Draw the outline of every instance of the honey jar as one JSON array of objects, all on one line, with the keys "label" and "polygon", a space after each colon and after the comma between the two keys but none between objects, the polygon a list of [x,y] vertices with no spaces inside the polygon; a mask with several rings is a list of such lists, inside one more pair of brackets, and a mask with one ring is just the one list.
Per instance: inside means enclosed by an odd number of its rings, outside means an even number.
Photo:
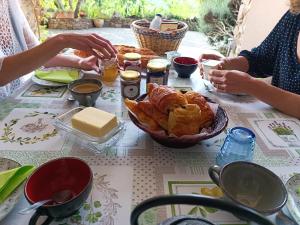
[{"label": "honey jar", "polygon": [[140,83],[141,79],[140,72],[133,70],[126,70],[121,72],[121,80],[120,78],[121,85],[121,89],[122,97],[130,99],[136,99],[140,94]]},{"label": "honey jar", "polygon": [[113,58],[114,59],[107,60],[103,60],[101,64],[102,76],[102,80],[106,82],[111,82],[115,81],[118,75],[118,66],[117,59]]},{"label": "honey jar", "polygon": [[141,72],[142,68],[141,63],[141,55],[137,53],[126,53],[124,56],[124,70],[134,70],[140,72]]},{"label": "honey jar", "polygon": [[147,66],[147,83],[156,83],[160,85],[167,85],[168,78],[166,70],[167,65],[164,63],[157,61],[150,61]]}]

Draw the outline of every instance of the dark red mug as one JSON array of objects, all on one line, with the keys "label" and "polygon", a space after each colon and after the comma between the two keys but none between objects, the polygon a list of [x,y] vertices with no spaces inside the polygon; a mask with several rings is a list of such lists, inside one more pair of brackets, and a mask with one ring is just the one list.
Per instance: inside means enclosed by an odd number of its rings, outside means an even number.
[{"label": "dark red mug", "polygon": [[72,157],[65,157],[52,160],[38,167],[28,179],[25,185],[24,192],[26,198],[30,204],[47,199],[51,199],[54,194],[63,190],[70,190],[72,193],[72,197],[62,203],[56,203],[50,202],[38,208],[30,220],[29,225],[35,225],[37,222],[40,216],[47,216],[47,218],[42,225],[48,225],[55,219],[65,218],[70,216],[80,209],[90,194],[92,188],[93,174],[91,168],[83,160]]}]

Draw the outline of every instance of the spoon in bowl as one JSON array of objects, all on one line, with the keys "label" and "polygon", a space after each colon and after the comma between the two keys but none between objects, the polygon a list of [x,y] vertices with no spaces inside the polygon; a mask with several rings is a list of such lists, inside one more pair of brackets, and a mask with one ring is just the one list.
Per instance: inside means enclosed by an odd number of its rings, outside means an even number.
[{"label": "spoon in bowl", "polygon": [[50,199],[39,201],[24,209],[18,212],[20,214],[21,214],[25,215],[30,213],[34,210],[45,204],[49,202],[53,202],[57,204],[60,204],[65,202],[71,199],[72,199],[73,195],[72,191],[67,189],[65,190],[61,190],[63,191],[56,192],[52,195]]}]

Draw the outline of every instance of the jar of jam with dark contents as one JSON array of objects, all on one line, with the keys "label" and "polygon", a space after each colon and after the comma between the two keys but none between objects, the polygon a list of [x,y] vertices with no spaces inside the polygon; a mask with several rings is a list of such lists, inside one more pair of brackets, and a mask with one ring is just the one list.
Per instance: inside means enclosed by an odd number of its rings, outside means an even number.
[{"label": "jar of jam with dark contents", "polygon": [[161,63],[165,64],[166,68],[166,83],[168,83],[169,72],[170,72],[171,63],[168,59],[162,58],[156,58],[152,59],[148,62],[151,63]]},{"label": "jar of jam with dark contents", "polygon": [[166,64],[161,62],[153,61],[152,62],[150,61],[147,66],[147,83],[155,83],[161,85],[167,85],[168,78],[166,70]]},{"label": "jar of jam with dark contents", "polygon": [[140,94],[140,85],[141,77],[139,72],[134,70],[127,70],[121,72],[121,80],[120,78],[121,84],[121,89],[122,97],[130,99],[136,99]]},{"label": "jar of jam with dark contents", "polygon": [[124,56],[124,70],[134,70],[140,72],[141,72],[142,68],[141,63],[141,55],[137,53],[126,53]]}]

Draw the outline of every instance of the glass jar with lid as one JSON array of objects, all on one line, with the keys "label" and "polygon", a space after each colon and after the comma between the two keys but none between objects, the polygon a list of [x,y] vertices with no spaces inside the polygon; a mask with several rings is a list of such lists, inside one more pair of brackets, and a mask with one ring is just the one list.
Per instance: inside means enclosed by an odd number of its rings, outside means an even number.
[{"label": "glass jar with lid", "polygon": [[167,85],[168,78],[166,70],[167,66],[166,64],[158,61],[150,61],[147,65],[147,83],[156,83],[160,85]]},{"label": "glass jar with lid", "polygon": [[141,59],[141,55],[137,53],[126,53],[124,56],[124,70],[134,70],[140,72],[141,72],[142,68]]},{"label": "glass jar with lid", "polygon": [[121,80],[120,78],[121,84],[121,89],[122,97],[130,99],[134,99],[138,97],[140,94],[140,85],[141,77],[139,72],[134,70],[126,70],[121,72]]}]

